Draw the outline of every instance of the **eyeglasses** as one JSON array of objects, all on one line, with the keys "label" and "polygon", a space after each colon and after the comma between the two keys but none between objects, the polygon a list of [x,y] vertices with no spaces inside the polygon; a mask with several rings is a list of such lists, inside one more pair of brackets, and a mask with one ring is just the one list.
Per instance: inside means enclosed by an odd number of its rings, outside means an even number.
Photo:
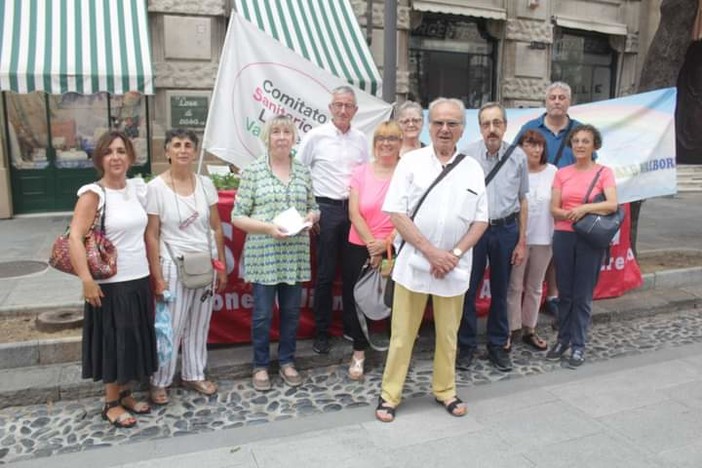
[{"label": "eyeglasses", "polygon": [[433,121],[432,120],[431,125],[436,128],[442,128],[446,126],[451,130],[457,129],[458,127],[462,125],[462,122],[449,120],[450,121]]},{"label": "eyeglasses", "polygon": [[480,127],[483,129],[488,129],[492,126],[498,128],[504,125],[505,122],[503,120],[495,119],[491,121],[480,122]]},{"label": "eyeglasses", "polygon": [[398,120],[398,123],[402,125],[409,125],[407,124],[419,125],[423,122],[421,118],[406,118],[404,119]]},{"label": "eyeglasses", "polygon": [[199,216],[199,213],[196,211],[184,220],[181,221],[178,227],[182,230],[186,229],[188,227],[194,223]]},{"label": "eyeglasses", "polygon": [[571,141],[571,145],[583,144],[584,145],[591,144],[594,142],[590,139],[586,138],[581,139],[577,138],[572,138]]},{"label": "eyeglasses", "polygon": [[386,142],[393,143],[401,141],[400,137],[396,136],[377,136],[374,141],[381,143]]},{"label": "eyeglasses", "polygon": [[341,110],[345,108],[345,109],[352,110],[356,108],[356,104],[344,103],[340,103],[336,102],[331,104],[331,107],[336,110]]},{"label": "eyeglasses", "polygon": [[543,147],[544,145],[544,144],[540,142],[526,141],[524,142],[523,142],[522,146],[535,147]]}]

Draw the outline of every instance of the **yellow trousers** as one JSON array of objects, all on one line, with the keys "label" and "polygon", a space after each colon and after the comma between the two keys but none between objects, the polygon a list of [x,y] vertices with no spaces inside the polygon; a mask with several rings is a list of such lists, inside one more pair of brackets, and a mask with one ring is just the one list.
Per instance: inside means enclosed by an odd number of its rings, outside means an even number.
[{"label": "yellow trousers", "polygon": [[[382,398],[393,406],[397,406],[400,402],[413,348],[422,319],[429,294],[412,292],[399,284],[395,284],[394,298],[391,325],[391,339],[382,382],[381,393]],[[435,397],[442,401],[453,398],[456,394],[455,375],[455,364],[457,345],[457,333],[462,317],[464,294],[452,297],[432,296],[436,337],[433,368],[433,381],[432,386]]]}]

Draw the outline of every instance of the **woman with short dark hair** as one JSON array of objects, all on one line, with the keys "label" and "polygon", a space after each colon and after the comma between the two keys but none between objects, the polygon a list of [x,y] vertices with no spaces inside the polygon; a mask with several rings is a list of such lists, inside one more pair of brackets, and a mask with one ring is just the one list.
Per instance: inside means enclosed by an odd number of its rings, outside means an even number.
[{"label": "woman with short dark hair", "polygon": [[[204,376],[207,360],[207,339],[212,311],[214,292],[223,292],[227,284],[227,274],[225,266],[224,237],[217,207],[218,195],[213,183],[208,177],[198,176],[191,169],[197,155],[198,138],[193,131],[182,129],[174,129],[167,131],[164,146],[170,168],[148,183],[148,224],[146,234],[149,262],[156,296],[161,299],[167,290],[172,298],[168,305],[173,331],[173,349],[170,360],[162,363],[151,380],[151,400],[157,404],[166,404],[170,401],[166,390],[172,383],[176,369],[179,347],[182,351],[181,368],[182,385],[207,396],[215,394],[218,387]],[[217,266],[209,284],[198,288],[187,288],[179,276],[176,259],[184,254],[207,252]]]},{"label": "woman with short dark hair", "polygon": [[[589,213],[608,215],[617,210],[617,193],[614,175],[611,169],[595,162],[593,158],[594,152],[602,147],[601,133],[592,125],[577,125],[568,136],[567,145],[573,149],[575,163],[558,170],[555,177],[552,191],[551,212],[556,221],[553,242],[553,256],[557,274],[559,322],[558,340],[547,354],[545,359],[559,361],[570,347],[571,351],[568,363],[571,368],[576,368],[584,362],[587,330],[590,320],[593,294],[604,258],[606,249],[593,246],[574,231],[573,224]],[[586,203],[584,200],[590,186],[596,177],[596,181]],[[592,201],[599,193],[604,195],[605,201]]]},{"label": "woman with short dark hair", "polygon": [[525,344],[539,351],[547,350],[547,343],[537,335],[535,330],[538,318],[538,311],[541,300],[544,277],[552,256],[553,217],[550,212],[551,190],[557,167],[547,163],[547,151],[545,138],[538,130],[526,130],[518,142],[527,156],[529,191],[526,196],[529,214],[526,231],[526,241],[527,247],[524,259],[518,266],[513,264],[507,296],[510,327],[510,345],[519,334]]}]

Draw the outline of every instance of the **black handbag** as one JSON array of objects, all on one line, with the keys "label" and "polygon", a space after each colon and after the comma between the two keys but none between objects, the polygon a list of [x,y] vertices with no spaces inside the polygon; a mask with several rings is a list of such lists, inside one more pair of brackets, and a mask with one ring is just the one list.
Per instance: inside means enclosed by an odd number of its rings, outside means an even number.
[{"label": "black handbag", "polygon": [[[619,205],[616,211],[608,215],[604,215],[589,213],[584,216],[573,224],[574,231],[585,241],[595,248],[604,249],[608,248],[612,240],[620,228],[625,216],[623,208]],[[604,168],[600,168],[589,187],[588,191],[585,196],[583,203],[589,203],[589,197],[600,174]],[[603,193],[599,193],[594,198],[592,203],[597,203],[607,200]]]},{"label": "black handbag", "polygon": [[[416,216],[417,212],[431,190],[444,178],[467,156],[462,153],[457,155],[453,163],[447,165],[426,190],[418,202],[410,218],[412,221]],[[392,278],[392,274],[390,274],[387,279],[387,283],[385,289],[383,297],[384,302],[387,307],[392,308],[394,297],[394,291],[395,283]],[[397,251],[396,258],[400,253],[405,244],[405,241],[403,239]]]}]

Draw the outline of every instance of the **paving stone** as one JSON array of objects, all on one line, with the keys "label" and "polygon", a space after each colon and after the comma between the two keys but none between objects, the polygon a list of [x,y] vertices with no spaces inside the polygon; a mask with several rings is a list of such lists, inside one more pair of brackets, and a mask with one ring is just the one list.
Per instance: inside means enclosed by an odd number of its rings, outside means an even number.
[{"label": "paving stone", "polygon": [[[170,390],[171,404],[155,408],[150,415],[140,416],[137,430],[113,428],[100,418],[101,394],[87,395],[78,400],[47,404],[48,396],[33,405],[8,407],[0,410],[0,460],[5,463],[36,459],[69,452],[246,426],[263,425],[273,421],[367,406],[369,412],[375,407],[383,371],[383,354],[369,353],[369,362],[375,360],[378,365],[368,365],[365,380],[357,382],[346,377],[349,348],[345,345],[346,358],[338,360],[340,364],[302,372],[304,384],[297,388],[288,388],[278,379],[273,380],[274,389],[266,393],[255,392],[250,381],[250,373],[240,378],[229,376],[218,381],[220,391],[217,396],[205,398],[196,393],[178,388]],[[693,309],[679,312],[629,320],[624,322],[596,323],[591,327],[585,365],[628,355],[653,352],[687,343],[702,343],[702,313]],[[512,354],[515,367],[512,373],[502,373],[495,370],[481,353],[470,372],[457,372],[457,385],[463,389],[497,381],[550,372],[562,372],[560,363],[546,362],[543,354],[532,350],[521,343],[515,343]],[[549,395],[534,395],[533,402],[504,411],[491,407],[488,400],[474,407],[472,424],[466,425],[467,419],[461,422],[460,431],[474,431],[486,415],[509,426],[508,420],[521,410],[524,421],[545,420],[543,413],[553,402]],[[425,397],[431,393],[432,342],[431,333],[419,339],[405,387],[405,398]],[[677,402],[680,414],[685,414],[682,408],[697,413],[701,406],[699,397],[687,385],[685,375],[680,368],[670,389],[661,385],[660,391],[667,391]],[[566,447],[579,437],[597,441],[598,428],[588,427],[566,438],[548,432],[549,422],[542,430],[545,439],[557,444],[547,458],[556,464],[560,456],[558,446]],[[600,396],[599,414],[605,414],[620,398],[613,387],[613,396]],[[690,418],[682,442],[693,443],[691,435],[701,427]],[[605,415],[602,420],[612,426],[623,426],[632,422]],[[633,432],[630,437],[637,443],[649,443],[652,435]],[[517,466],[527,466],[532,462],[518,454],[507,458]],[[78,368],[67,366],[62,377],[67,382],[74,378]],[[688,372],[702,372],[702,362],[690,359]],[[683,444],[661,443],[659,449],[684,449]],[[539,333],[552,343],[555,337],[553,332],[543,329]],[[567,426],[579,418],[572,414],[562,420],[562,425]],[[519,444],[519,433],[509,436],[516,448]],[[397,445],[408,443],[406,437],[397,439]],[[39,382],[47,376],[33,375],[34,381]],[[550,414],[556,417],[559,408],[554,408]],[[442,422],[445,429],[453,420]],[[60,391],[71,391],[70,384]],[[2,381],[0,372],[0,386],[10,384]],[[643,412],[639,418],[652,417]],[[569,387],[563,386],[560,391],[567,392]],[[339,466],[344,466],[345,460],[339,460]]]}]

